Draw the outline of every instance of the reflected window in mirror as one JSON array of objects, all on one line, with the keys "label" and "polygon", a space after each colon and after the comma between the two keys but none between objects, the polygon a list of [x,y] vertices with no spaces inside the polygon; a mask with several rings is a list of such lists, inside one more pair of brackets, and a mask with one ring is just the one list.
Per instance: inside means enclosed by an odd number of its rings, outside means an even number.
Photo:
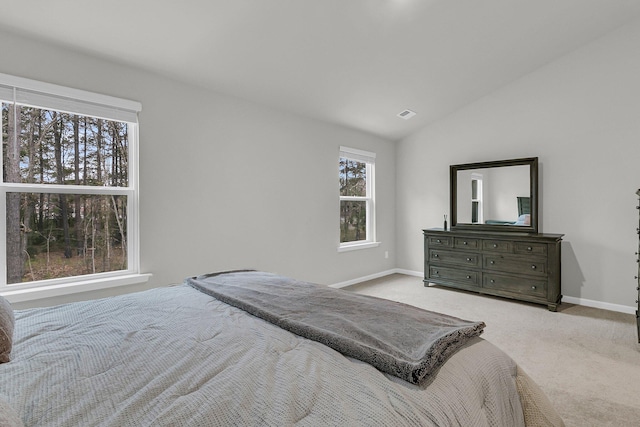
[{"label": "reflected window in mirror", "polygon": [[477,173],[472,173],[471,178],[471,223],[483,223],[483,213],[482,198],[483,192],[482,179],[482,175]]},{"label": "reflected window in mirror", "polygon": [[497,231],[524,231],[537,233],[537,158],[526,158],[500,161],[464,164],[451,166],[451,209],[452,229],[459,228],[490,229]]}]

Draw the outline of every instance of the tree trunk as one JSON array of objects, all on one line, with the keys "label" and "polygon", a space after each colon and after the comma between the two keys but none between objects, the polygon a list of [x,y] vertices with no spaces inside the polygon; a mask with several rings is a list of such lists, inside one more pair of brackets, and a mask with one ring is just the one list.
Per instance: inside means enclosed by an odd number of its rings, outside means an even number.
[{"label": "tree trunk", "polygon": [[[21,282],[24,274],[24,266],[21,239],[20,212],[20,193],[16,193],[12,192],[7,194],[6,206],[7,224],[7,240],[6,244],[7,256],[7,283],[17,283]],[[20,182],[20,139],[21,129],[20,125],[21,107],[16,105],[10,105],[8,111],[8,142],[6,151],[5,164],[6,182]]]},{"label": "tree trunk", "polygon": [[[127,261],[127,239],[123,224],[120,218],[120,211],[119,206],[114,195],[111,196],[114,210],[114,214],[116,219],[119,231],[121,238],[121,243],[123,259],[122,268],[124,269],[126,265]],[[124,212],[124,206],[123,209]]]},{"label": "tree trunk", "polygon": [[[27,155],[29,159],[27,170],[26,183],[35,183],[36,151],[36,147],[42,136],[40,109],[30,109],[29,116],[29,121],[25,123],[28,127]],[[28,193],[24,193],[24,203],[22,224],[23,230],[21,241],[21,252],[23,255],[23,263],[28,260],[29,256],[28,247],[28,238],[29,234],[32,230],[32,219],[34,210],[36,194]],[[35,279],[32,274],[32,280],[37,280]]]},{"label": "tree trunk", "polygon": [[[64,169],[62,163],[62,135],[64,124],[64,119],[63,114],[58,114],[59,121],[55,128],[55,134],[54,147],[57,176],[57,184],[64,184]],[[67,198],[66,194],[59,194],[61,213],[64,241],[64,254],[65,258],[71,258],[72,256],[70,237],[69,231],[68,208]]]},{"label": "tree trunk", "polygon": [[[81,185],[80,174],[80,151],[79,153],[80,145],[79,126],[80,124],[78,115],[74,115],[73,120],[74,153],[74,163],[75,185]],[[74,214],[75,226],[75,235],[77,251],[78,256],[82,255],[83,246],[81,217],[81,196],[77,194],[74,198],[74,208],[75,216]]]},{"label": "tree trunk", "polygon": [[[93,246],[96,250],[100,249],[102,252],[102,264],[101,271],[105,271],[106,265],[106,252],[103,246],[108,238],[106,231],[106,219],[103,217],[104,213],[102,198],[97,198],[94,218],[95,229],[98,234],[97,238],[103,237],[99,245],[94,238],[93,242],[94,242]],[[103,167],[102,163],[103,159],[103,121],[100,119],[97,120],[96,149],[96,166],[97,182],[103,185],[106,185],[106,181],[103,177]],[[95,250],[94,252],[94,260],[95,258]]]}]

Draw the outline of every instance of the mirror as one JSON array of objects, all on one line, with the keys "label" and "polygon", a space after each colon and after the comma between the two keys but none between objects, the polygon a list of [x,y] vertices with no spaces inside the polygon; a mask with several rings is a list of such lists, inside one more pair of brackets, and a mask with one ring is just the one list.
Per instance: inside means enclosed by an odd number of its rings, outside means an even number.
[{"label": "mirror", "polygon": [[538,157],[464,164],[450,166],[450,201],[451,229],[494,231],[504,231],[538,233]]}]

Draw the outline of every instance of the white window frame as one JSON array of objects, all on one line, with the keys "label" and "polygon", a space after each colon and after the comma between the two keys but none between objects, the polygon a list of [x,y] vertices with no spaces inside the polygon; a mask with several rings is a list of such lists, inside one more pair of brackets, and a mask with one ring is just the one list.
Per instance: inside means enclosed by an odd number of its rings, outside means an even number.
[{"label": "white window frame", "polygon": [[[376,215],[375,192],[375,164],[376,154],[372,152],[341,146],[339,153],[339,159],[344,158],[361,162],[366,163],[366,197],[361,197],[345,196],[339,195],[339,203],[343,201],[366,201],[366,233],[367,239],[358,241],[339,243],[338,252],[342,252],[362,249],[376,247],[380,245],[376,238]],[[338,209],[338,224],[340,220]],[[338,242],[340,239],[340,233],[338,233]]]},{"label": "white window frame", "polygon": [[[6,183],[0,177],[0,261],[0,294],[14,303],[106,288],[136,284],[148,281],[151,274],[140,274],[139,239],[139,196],[138,185],[139,163],[138,124],[137,115],[143,106],[138,102],[32,80],[0,73],[0,101],[40,108],[46,108],[67,113],[84,115],[128,123],[129,142],[129,181],[127,187],[105,187],[73,185]],[[126,270],[20,283],[7,284],[6,247],[6,197],[9,192],[105,195],[123,195],[127,197],[128,257]],[[0,155],[0,171],[4,159]]]}]

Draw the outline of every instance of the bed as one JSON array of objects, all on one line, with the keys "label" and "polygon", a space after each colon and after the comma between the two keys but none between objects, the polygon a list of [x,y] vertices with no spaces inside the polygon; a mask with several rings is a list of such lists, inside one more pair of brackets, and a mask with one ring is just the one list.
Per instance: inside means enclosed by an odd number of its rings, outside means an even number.
[{"label": "bed", "polygon": [[[471,336],[430,373],[414,384],[314,340],[305,338],[210,295],[188,283],[113,297],[46,308],[17,310],[10,315],[5,300],[4,319],[15,317],[15,326],[3,330],[12,343],[7,363],[0,363],[0,425],[51,426],[358,426],[561,426],[561,419],[533,381],[506,354],[479,336]],[[249,272],[219,273],[218,278],[234,275],[236,279]],[[374,306],[383,300],[366,297]],[[351,292],[323,287],[331,292]]]}]

